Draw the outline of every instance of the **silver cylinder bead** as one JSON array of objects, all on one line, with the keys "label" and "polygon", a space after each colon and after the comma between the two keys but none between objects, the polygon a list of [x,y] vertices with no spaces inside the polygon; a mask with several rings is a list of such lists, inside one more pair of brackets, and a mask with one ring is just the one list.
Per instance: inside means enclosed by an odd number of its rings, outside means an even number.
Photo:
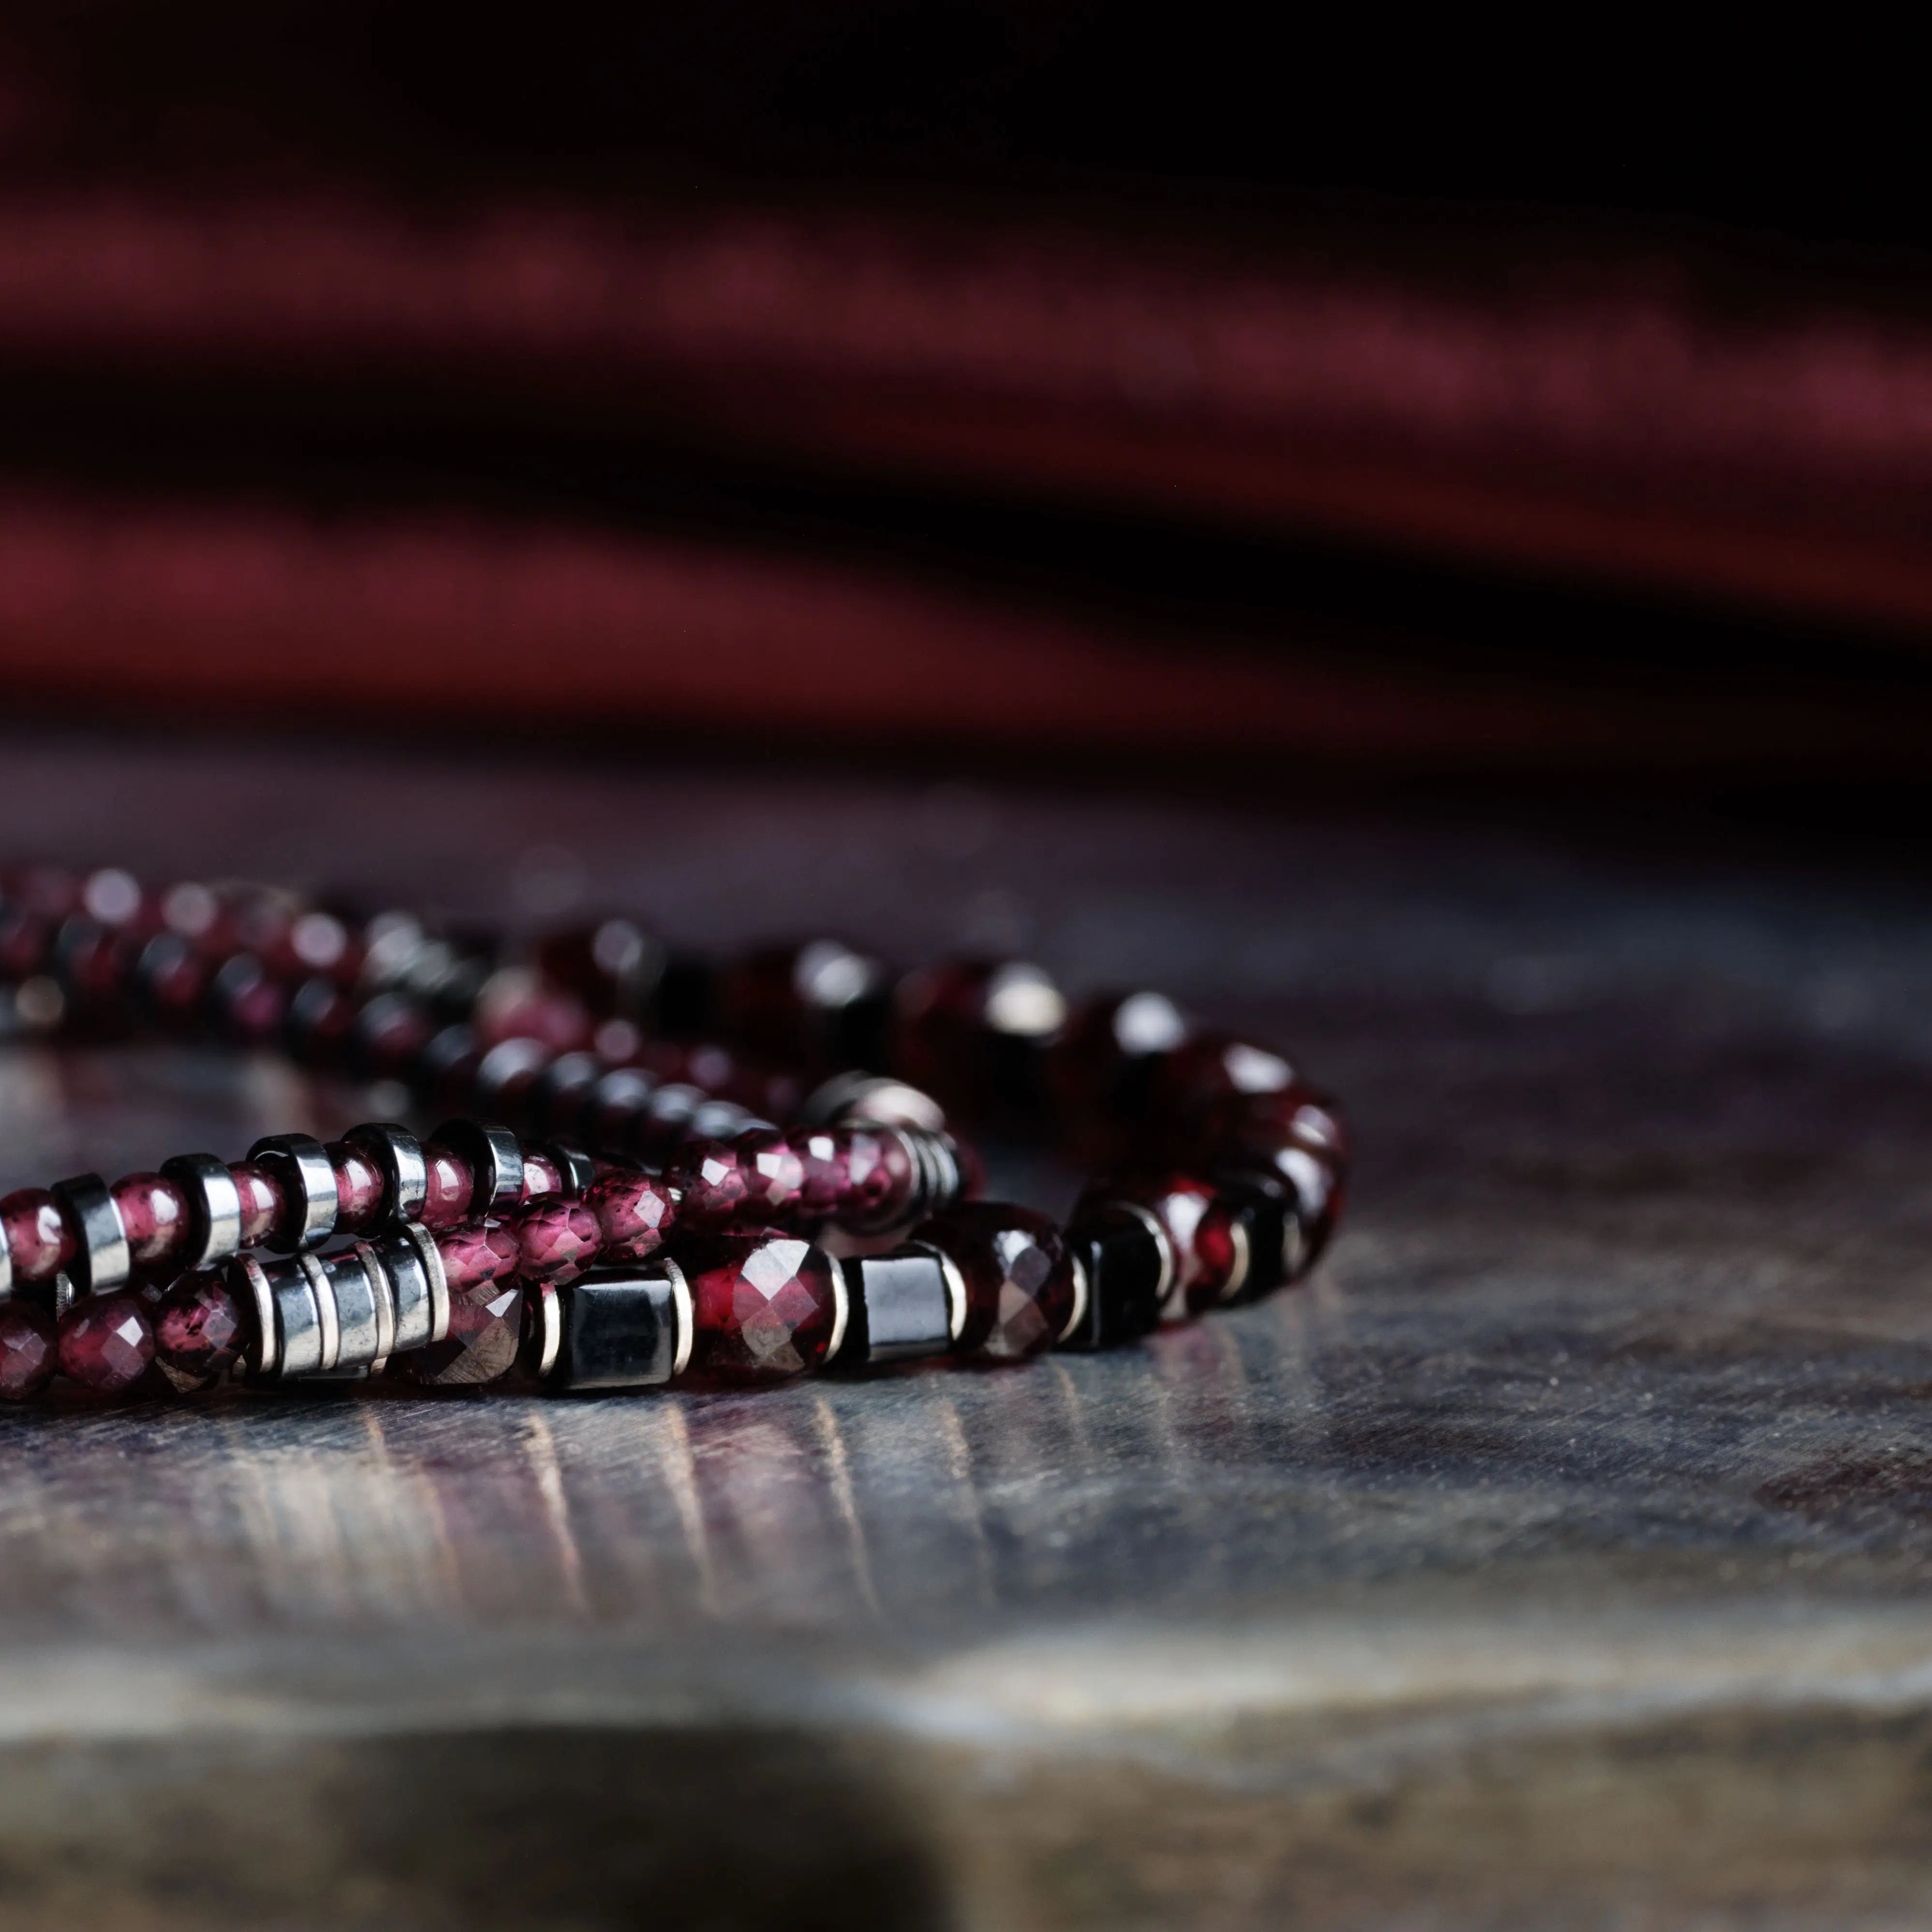
[{"label": "silver cylinder bead", "polygon": [[104,1294],[124,1284],[131,1273],[131,1258],[122,1216],[106,1183],[99,1174],[89,1173],[54,1183],[50,1190],[75,1238],[75,1254],[68,1271],[80,1294]]},{"label": "silver cylinder bead", "polygon": [[286,1234],[277,1231],[282,1245],[297,1252],[309,1252],[323,1245],[334,1232],[339,1211],[339,1194],[334,1169],[322,1144],[311,1136],[291,1132],[258,1139],[248,1150],[247,1161],[267,1168],[282,1184],[289,1198]]},{"label": "silver cylinder bead", "polygon": [[193,1249],[181,1263],[184,1270],[202,1269],[236,1256],[240,1250],[242,1204],[239,1191],[228,1166],[207,1153],[175,1156],[161,1164],[160,1173],[182,1190],[188,1204]]}]

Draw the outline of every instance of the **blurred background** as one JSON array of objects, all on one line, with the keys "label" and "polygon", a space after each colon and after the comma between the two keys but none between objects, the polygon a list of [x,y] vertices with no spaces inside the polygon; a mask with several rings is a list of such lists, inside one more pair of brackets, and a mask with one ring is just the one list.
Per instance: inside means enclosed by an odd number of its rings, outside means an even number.
[{"label": "blurred background", "polygon": [[550,10],[539,22],[506,10],[80,1],[9,9],[0,44],[0,667],[15,719],[446,736],[511,753],[535,740],[877,761],[1284,796],[1363,787],[1532,788],[1636,817],[1802,789],[1805,825],[1917,784],[1932,589],[1923,525],[1932,463],[1932,330],[1908,87],[1869,44],[1580,29],[1569,56],[1499,26],[1074,1]]}]

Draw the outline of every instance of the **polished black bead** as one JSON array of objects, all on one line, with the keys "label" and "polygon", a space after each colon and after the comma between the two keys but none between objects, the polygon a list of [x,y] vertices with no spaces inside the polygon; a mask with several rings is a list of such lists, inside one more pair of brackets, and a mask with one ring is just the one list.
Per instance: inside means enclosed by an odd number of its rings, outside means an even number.
[{"label": "polished black bead", "polygon": [[1085,1270],[1088,1287],[1088,1301],[1076,1327],[1059,1346],[1084,1350],[1118,1346],[1142,1337],[1158,1325],[1162,1298],[1171,1283],[1173,1267],[1172,1250],[1152,1216],[1113,1204],[1082,1216],[1066,1233],[1066,1245]]},{"label": "polished black bead", "polygon": [[908,1245],[883,1254],[847,1258],[842,1264],[849,1297],[846,1336],[836,1359],[838,1365],[848,1366],[944,1354],[952,1346],[955,1290],[950,1286],[943,1258],[931,1247]]},{"label": "polished black bead", "polygon": [[562,1339],[548,1386],[560,1390],[593,1390],[658,1385],[671,1378],[679,1357],[682,1317],[676,1291],[669,1275],[632,1270],[593,1271],[556,1289],[562,1303]]},{"label": "polished black bead", "polygon": [[1238,1304],[1258,1300],[1280,1288],[1300,1272],[1304,1241],[1294,1189],[1281,1176],[1264,1171],[1243,1169],[1215,1174],[1214,1181],[1217,1198],[1245,1231],[1248,1257],[1247,1274],[1231,1300]]}]

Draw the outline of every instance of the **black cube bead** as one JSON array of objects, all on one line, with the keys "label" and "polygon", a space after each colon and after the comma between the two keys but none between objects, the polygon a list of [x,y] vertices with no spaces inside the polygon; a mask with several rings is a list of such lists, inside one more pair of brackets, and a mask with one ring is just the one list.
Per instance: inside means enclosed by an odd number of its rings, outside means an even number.
[{"label": "black cube bead", "polygon": [[1298,1273],[1304,1240],[1294,1190],[1282,1176],[1264,1171],[1242,1170],[1216,1174],[1214,1180],[1218,1197],[1245,1230],[1249,1261],[1246,1274],[1232,1300],[1240,1304],[1261,1299],[1283,1286]]},{"label": "black cube bead", "polygon": [[1088,1287],[1087,1304],[1077,1326],[1059,1346],[1067,1348],[1089,1349],[1122,1345],[1150,1333],[1159,1324],[1162,1299],[1172,1270],[1172,1252],[1150,1217],[1120,1205],[1108,1205],[1082,1215],[1065,1237],[1069,1248],[1085,1270]]},{"label": "black cube bead", "polygon": [[590,1390],[653,1386],[667,1382],[674,1372],[679,1352],[680,1318],[677,1297],[669,1276],[632,1270],[595,1271],[559,1288],[563,1328],[557,1358],[548,1386],[562,1390]]},{"label": "black cube bead", "polygon": [[908,1245],[880,1255],[849,1257],[842,1263],[849,1294],[847,1334],[837,1360],[843,1366],[937,1356],[950,1352],[952,1340],[952,1299],[943,1262],[934,1250]]}]

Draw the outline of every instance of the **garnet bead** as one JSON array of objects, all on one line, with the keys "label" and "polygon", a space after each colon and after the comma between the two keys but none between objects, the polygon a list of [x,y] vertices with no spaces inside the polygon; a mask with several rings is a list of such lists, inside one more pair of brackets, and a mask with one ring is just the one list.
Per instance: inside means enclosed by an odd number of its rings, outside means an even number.
[{"label": "garnet bead", "polygon": [[187,1243],[190,1232],[188,1202],[180,1187],[159,1174],[140,1172],[122,1178],[110,1190],[125,1233],[130,1259],[137,1264],[153,1264],[179,1254]]},{"label": "garnet bead", "polygon": [[397,1357],[394,1366],[406,1379],[424,1386],[452,1387],[479,1385],[500,1379],[515,1364],[521,1338],[524,1295],[520,1286],[513,1282],[478,1292],[472,1298],[452,1298],[446,1339]]},{"label": "garnet bead", "polygon": [[436,1244],[442,1261],[448,1290],[452,1298],[502,1281],[516,1271],[520,1259],[517,1239],[508,1228],[500,1222],[471,1223],[442,1232],[436,1237]]},{"label": "garnet bead", "polygon": [[243,1249],[260,1246],[266,1240],[286,1208],[286,1198],[279,1180],[264,1168],[251,1163],[233,1166],[230,1170],[236,1186],[241,1204],[239,1242]]},{"label": "garnet bead", "polygon": [[754,1381],[783,1378],[819,1366],[828,1353],[836,1320],[838,1302],[832,1261],[824,1252],[804,1240],[780,1236],[698,1238],[680,1246],[676,1257],[687,1277],[693,1303],[694,1336],[691,1368],[734,1380]]},{"label": "garnet bead", "polygon": [[154,1316],[154,1359],[165,1377],[179,1392],[186,1393],[206,1385],[236,1364],[245,1342],[242,1310],[218,1273],[206,1270],[187,1275],[163,1297]]},{"label": "garnet bead", "polygon": [[427,1168],[428,1190],[422,1217],[424,1225],[434,1229],[452,1226],[462,1221],[469,1210],[474,1186],[472,1172],[468,1162],[440,1144],[431,1142],[423,1150]]},{"label": "garnet bead", "polygon": [[680,1151],[665,1170],[665,1183],[680,1196],[680,1214],[685,1226],[694,1230],[717,1231],[736,1225],[755,1227],[784,1219],[796,1210],[804,1193],[805,1174],[802,1162],[782,1136],[770,1130],[756,1130],[728,1140],[694,1142]]},{"label": "garnet bead", "polygon": [[595,1215],[601,1233],[602,1256],[608,1261],[644,1260],[662,1248],[676,1219],[676,1206],[666,1186],[653,1178],[621,1169],[604,1175],[590,1189],[584,1203]]},{"label": "garnet bead", "polygon": [[519,1271],[526,1276],[554,1281],[570,1280],[597,1255],[602,1233],[596,1214],[582,1202],[552,1199],[522,1210],[514,1220]]},{"label": "garnet bead", "polygon": [[32,1281],[49,1279],[72,1262],[76,1247],[74,1237],[51,1192],[42,1188],[22,1189],[0,1201],[0,1227],[3,1228],[16,1280]]},{"label": "garnet bead", "polygon": [[338,1228],[347,1233],[364,1233],[379,1224],[383,1216],[386,1198],[386,1180],[382,1171],[363,1149],[340,1142],[329,1143],[327,1150],[336,1175],[338,1204]]},{"label": "garnet bead", "polygon": [[1007,1204],[969,1202],[928,1219],[913,1231],[912,1240],[936,1247],[957,1266],[967,1290],[967,1319],[955,1346],[958,1353],[995,1361],[1019,1360],[1051,1346],[1065,1330],[1074,1312],[1076,1294],[1070,1258],[1057,1225],[1042,1214]]},{"label": "garnet bead", "polygon": [[147,1311],[136,1294],[87,1296],[74,1304],[62,1318],[58,1329],[61,1370],[72,1380],[101,1393],[119,1393],[138,1381],[154,1357],[154,1337]]},{"label": "garnet bead", "polygon": [[58,1353],[53,1322],[43,1310],[29,1303],[17,1300],[0,1304],[0,1399],[22,1401],[40,1392],[51,1381],[58,1366]]}]

